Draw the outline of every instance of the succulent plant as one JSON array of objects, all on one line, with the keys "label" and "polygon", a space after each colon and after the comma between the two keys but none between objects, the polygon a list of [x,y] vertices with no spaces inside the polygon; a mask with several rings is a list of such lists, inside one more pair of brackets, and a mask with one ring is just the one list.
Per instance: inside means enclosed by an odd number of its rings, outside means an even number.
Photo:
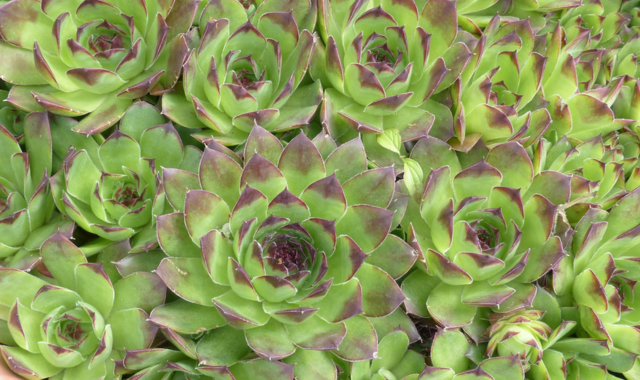
[{"label": "succulent plant", "polygon": [[155,222],[154,215],[163,215],[165,208],[165,198],[159,177],[161,167],[185,167],[195,171],[194,167],[189,167],[191,155],[195,155],[197,161],[199,153],[197,149],[184,149],[178,133],[171,123],[165,123],[157,110],[147,103],[140,102],[135,104],[126,112],[120,128],[110,135],[99,147],[95,145],[77,150],[72,147],[65,158],[61,170],[51,178],[52,193],[58,209],[77,223],[79,227],[108,241],[120,241],[131,237],[139,232],[143,232],[138,245],[155,244]]},{"label": "succulent plant", "polygon": [[509,356],[516,355],[521,361],[525,369],[529,370],[529,363],[538,363],[543,357],[542,343],[546,341],[549,336],[552,332],[551,328],[545,323],[541,319],[545,312],[540,310],[518,310],[510,313],[493,315],[491,326],[485,334],[490,337],[487,349],[487,356],[492,356],[495,352],[500,356]]},{"label": "succulent plant", "polygon": [[640,380],[640,79],[640,0],[0,0],[0,227],[0,366],[28,380]]},{"label": "succulent plant", "polygon": [[463,169],[456,155],[448,145],[432,138],[424,138],[412,150],[412,159],[405,170],[404,185],[412,195],[402,224],[410,242],[420,252],[416,270],[403,281],[402,287],[409,300],[405,301],[408,312],[423,317],[430,317],[446,328],[464,327],[467,333],[476,337],[482,334],[482,318],[475,315],[482,309],[490,307],[495,312],[505,313],[531,306],[537,291],[532,282],[540,278],[564,256],[562,240],[554,234],[554,226],[559,204],[567,202],[569,195],[569,179],[559,173],[546,172],[534,177],[532,164],[524,148],[516,141],[495,145],[483,159]]},{"label": "succulent plant", "polygon": [[80,0],[44,2],[29,0],[13,0],[0,7],[0,51],[3,58],[0,64],[0,72],[5,81],[16,84],[9,95],[10,101],[21,109],[32,111],[46,110],[64,116],[86,116],[73,129],[87,135],[101,132],[116,122],[124,113],[134,99],[142,97],[151,92],[159,94],[171,89],[178,79],[183,61],[188,51],[185,34],[193,21],[198,2],[190,0],[175,0],[169,1],[145,0],[132,3],[125,1]]},{"label": "succulent plant", "polygon": [[631,370],[637,356],[640,352],[636,347],[640,341],[640,331],[635,327],[640,321],[637,311],[638,302],[633,293],[633,287],[638,278],[637,255],[635,251],[640,243],[640,220],[637,215],[628,213],[639,204],[640,190],[636,189],[618,201],[609,213],[603,210],[592,208],[586,212],[575,228],[570,245],[567,250],[569,255],[560,262],[553,275],[553,286],[555,293],[561,296],[571,295],[570,302],[564,305],[574,321],[579,322],[579,326],[590,338],[584,345],[599,344],[603,348],[591,352],[582,346],[580,353],[587,354],[590,360],[602,366],[612,366],[611,371],[623,373]]},{"label": "succulent plant", "polygon": [[157,327],[147,321],[149,311],[165,301],[165,287],[156,275],[149,273],[137,272],[112,283],[101,264],[87,262],[85,255],[65,237],[56,233],[42,245],[43,279],[16,269],[0,268],[0,303],[5,311],[0,322],[3,331],[0,352],[11,369],[27,379],[117,379],[113,372],[114,364],[112,360],[120,357],[126,349],[144,349],[150,346],[156,334]]},{"label": "succulent plant", "polygon": [[[405,314],[392,314],[405,298],[393,279],[403,275],[413,264],[417,256],[409,245],[389,232],[399,222],[402,209],[394,209],[394,172],[391,167],[367,170],[365,152],[360,140],[356,139],[335,149],[325,158],[304,134],[297,135],[284,149],[274,135],[255,125],[244,149],[244,163],[233,153],[215,142],[205,150],[198,175],[179,170],[165,169],[163,176],[168,200],[178,212],[158,217],[158,242],[169,257],[160,262],[157,272],[171,290],[184,300],[174,306],[189,311],[207,313],[211,320],[201,330],[211,330],[199,341],[196,352],[201,363],[219,367],[221,373],[252,350],[268,360],[282,359],[289,364],[294,364],[297,379],[334,379],[336,371],[330,352],[343,360],[359,361],[372,359],[377,347],[377,339],[372,320],[388,316],[407,322]],[[155,310],[151,317],[156,323],[166,324],[165,319],[173,320],[171,307],[167,305]],[[221,356],[220,338],[233,347],[234,356]],[[317,140],[330,139],[325,134]]]},{"label": "succulent plant", "polygon": [[4,163],[0,167],[0,266],[8,266],[25,269],[32,268],[38,261],[37,251],[46,239],[59,230],[69,237],[73,230],[73,222],[53,212],[55,208],[52,200],[48,183],[48,177],[52,169],[52,147],[51,134],[44,114],[31,114],[25,118],[23,125],[24,133],[22,140],[25,150],[8,129],[0,125],[0,161]]},{"label": "succulent plant", "polygon": [[201,38],[198,47],[192,50],[184,65],[183,90],[163,95],[163,113],[178,124],[191,128],[206,128],[204,134],[226,145],[237,145],[243,143],[256,123],[273,132],[284,131],[308,124],[321,100],[320,82],[307,83],[303,81],[316,40],[310,31],[302,28],[305,24],[301,18],[314,10],[308,0],[298,0],[286,2],[267,1],[260,6],[251,20],[247,21],[244,6],[236,0],[220,0],[211,2],[203,11],[199,29]]},{"label": "succulent plant", "polygon": [[474,54],[466,68],[450,89],[452,108],[454,138],[448,142],[458,150],[468,152],[480,139],[487,144],[518,140],[526,147],[534,144],[547,129],[551,121],[548,111],[538,105],[536,96],[541,89],[547,58],[535,51],[535,34],[529,20],[508,21],[496,16],[489,22],[480,38],[467,34],[460,33],[458,38],[463,39]]},{"label": "succulent plant", "polygon": [[437,103],[427,101],[432,94],[444,90],[457,78],[471,57],[471,53],[464,43],[456,41],[457,29],[456,3],[448,0],[418,1],[364,1],[352,3],[330,0],[319,1],[319,30],[325,45],[319,43],[314,53],[311,75],[321,79],[326,88],[320,116],[324,128],[337,140],[343,142],[351,139],[361,131],[369,158],[380,166],[402,163],[397,156],[406,154],[401,144],[390,144],[399,148],[391,148],[379,139],[398,140],[402,142],[414,141],[427,135],[434,122],[434,113],[443,112]]}]

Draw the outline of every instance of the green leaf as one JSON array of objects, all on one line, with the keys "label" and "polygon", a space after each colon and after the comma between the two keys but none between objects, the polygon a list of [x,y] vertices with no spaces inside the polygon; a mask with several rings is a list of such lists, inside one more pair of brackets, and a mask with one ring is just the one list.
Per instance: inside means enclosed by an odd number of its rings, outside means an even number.
[{"label": "green leaf", "polygon": [[279,322],[272,319],[266,325],[247,330],[245,334],[248,344],[255,352],[269,360],[278,360],[289,356],[295,352],[296,348],[289,338],[284,326]]},{"label": "green leaf", "polygon": [[43,243],[41,249],[41,253],[43,260],[49,271],[62,287],[72,289],[76,289],[75,271],[77,265],[88,262],[86,258],[82,252],[71,241],[61,234],[57,233]]},{"label": "green leaf", "polygon": [[167,199],[174,209],[180,212],[184,212],[186,195],[189,190],[198,190],[201,188],[198,176],[193,173],[184,170],[168,168],[165,168],[162,174],[163,184]]},{"label": "green leaf", "polygon": [[49,362],[60,368],[72,368],[82,363],[84,359],[80,353],[74,350],[61,347],[42,341],[38,343],[42,356]]},{"label": "green leaf", "polygon": [[377,356],[371,363],[371,371],[374,373],[381,369],[393,369],[401,360],[405,354],[406,351],[409,344],[409,339],[405,333],[399,329],[386,335],[380,341]]},{"label": "green leaf", "polygon": [[345,336],[347,332],[345,324],[341,322],[337,323],[329,323],[316,316],[312,316],[303,323],[297,324],[285,325],[287,331],[292,342],[303,350],[330,350],[338,348]]},{"label": "green leaf", "polygon": [[400,288],[390,276],[378,267],[365,263],[360,268],[356,274],[356,278],[358,279],[362,288],[362,305],[364,315],[368,317],[383,317],[393,312],[405,299],[405,297]]},{"label": "green leaf", "polygon": [[230,288],[214,284],[211,280],[202,264],[202,259],[196,258],[165,258],[160,264],[156,272],[167,286],[170,289],[180,297],[190,302],[205,306],[213,306],[211,299],[225,292]]},{"label": "green leaf", "polygon": [[107,173],[126,174],[125,167],[137,173],[140,172],[140,161],[141,153],[139,144],[132,138],[118,131],[116,131],[108,137],[106,141],[100,146],[98,153],[103,168]]},{"label": "green leaf", "polygon": [[62,369],[52,364],[39,354],[33,354],[16,347],[0,346],[0,351],[5,361],[13,371],[21,375],[28,376],[36,376],[39,378],[49,378],[59,373]]},{"label": "green leaf", "polygon": [[281,157],[283,149],[282,144],[278,138],[257,124],[253,126],[253,127],[248,137],[244,150],[244,158],[247,163],[254,154],[258,154],[270,161],[276,166]]},{"label": "green leaf", "polygon": [[395,172],[392,166],[384,168],[372,169],[361,173],[353,177],[344,183],[343,188],[349,206],[359,204],[364,204],[384,208],[388,206],[394,194],[395,182]]},{"label": "green leaf", "polygon": [[45,316],[44,314],[25,306],[19,300],[15,302],[9,313],[8,329],[15,342],[22,348],[33,353],[40,353],[39,343],[41,336],[41,324]]},{"label": "green leaf", "polygon": [[286,179],[287,187],[294,195],[298,196],[312,183],[325,177],[325,169],[322,157],[315,146],[304,133],[299,133],[284,149],[278,163],[278,167]]},{"label": "green leaf", "polygon": [[247,329],[265,325],[269,320],[269,315],[264,311],[260,302],[254,301],[250,301],[241,297],[233,291],[229,291],[224,294],[216,297],[212,300],[214,304],[230,326],[240,329]]},{"label": "green leaf", "polygon": [[402,281],[402,290],[406,297],[405,304],[407,313],[417,315],[424,318],[428,317],[429,313],[426,306],[429,295],[432,291],[440,282],[440,281],[437,277],[431,276],[420,270],[414,270]]},{"label": "green leaf", "polygon": [[198,334],[225,325],[226,323],[215,307],[211,307],[203,306],[187,302],[179,299],[179,300],[156,307],[151,313],[149,319],[155,324],[175,331],[181,334]]},{"label": "green leaf", "polygon": [[7,309],[12,306],[18,300],[28,305],[34,298],[37,293],[43,286],[48,285],[46,282],[23,271],[15,269],[5,268],[0,268],[0,304],[6,307]]},{"label": "green leaf", "polygon": [[385,209],[367,205],[355,205],[348,208],[345,214],[339,221],[336,226],[336,233],[350,236],[362,249],[365,253],[369,253],[379,246],[385,239],[390,230],[393,217],[393,213]]},{"label": "green leaf", "polygon": [[266,196],[268,200],[271,200],[283,190],[287,187],[287,182],[281,171],[269,161],[255,153],[245,166],[240,179],[241,188],[250,187],[256,189]]},{"label": "green leaf", "polygon": [[251,348],[246,343],[244,332],[233,328],[229,326],[224,326],[210,331],[203,336],[198,343],[196,347],[197,356],[202,365],[215,366],[228,366],[233,364],[247,356],[251,352]]},{"label": "green leaf", "polygon": [[82,301],[81,297],[76,293],[70,290],[52,285],[45,285],[36,295],[31,304],[31,308],[46,314],[63,305],[66,309],[73,309],[78,302]]},{"label": "green leaf", "polygon": [[471,323],[476,313],[477,306],[468,305],[461,302],[462,295],[464,287],[450,285],[445,283],[441,283],[431,292],[427,301],[427,308],[431,316],[437,321],[447,328],[463,327]]},{"label": "green leaf", "polygon": [[377,338],[374,328],[367,318],[359,315],[349,319],[344,322],[347,333],[337,350],[332,351],[335,355],[344,360],[353,361],[369,360],[374,358],[377,351],[378,351]]},{"label": "green leaf", "polygon": [[139,308],[149,313],[156,307],[164,304],[166,293],[166,287],[160,278],[155,274],[143,272],[137,272],[123,278],[114,284],[114,288],[116,296],[113,307],[114,311],[132,308]]},{"label": "green leaf", "polygon": [[341,218],[346,210],[347,205],[345,195],[335,174],[333,174],[309,185],[302,194],[301,198],[309,208],[311,215],[315,217],[330,220],[336,220]]},{"label": "green leaf", "polygon": [[166,254],[171,257],[201,257],[202,253],[196,244],[194,244],[189,235],[184,222],[185,218],[184,213],[173,213],[159,216],[157,220],[157,233],[159,245]]},{"label": "green leaf", "polygon": [[301,349],[296,351],[293,355],[283,359],[283,362],[294,366],[294,377],[300,380],[334,380],[337,376],[337,369],[331,357],[328,353],[322,351],[304,350]]},{"label": "green leaf", "polygon": [[260,380],[283,379],[291,379],[293,376],[293,367],[283,363],[275,361],[275,362],[264,360],[255,360],[251,361],[241,362],[231,367],[230,370],[236,380]]},{"label": "green leaf", "polygon": [[515,142],[508,142],[496,146],[492,148],[487,158],[487,163],[500,171],[503,179],[500,186],[503,186],[518,189],[524,194],[533,180],[533,166],[531,160],[522,146]]},{"label": "green leaf", "polygon": [[228,206],[221,198],[214,194],[203,190],[191,190],[187,192],[185,200],[185,223],[192,240],[196,245],[200,245],[200,239],[212,229],[221,229],[229,220],[231,212]]},{"label": "green leaf", "polygon": [[127,309],[114,312],[108,319],[107,323],[111,325],[113,337],[113,348],[119,350],[125,349],[130,350],[144,349],[149,348],[155,337],[157,331],[157,327],[148,321],[148,315],[142,309]]},{"label": "green leaf", "polygon": [[114,288],[109,278],[103,268],[102,264],[94,263],[84,263],[76,266],[75,270],[76,288],[79,295],[82,297],[83,301],[93,306],[105,317],[109,315],[114,304],[114,299],[115,295]]},{"label": "green leaf", "polygon": [[498,358],[491,358],[484,361],[479,366],[496,380],[520,380],[524,379],[524,371],[521,362],[514,356],[510,357]]},{"label": "green leaf", "polygon": [[[123,133],[131,137],[137,141],[141,141],[141,138],[144,132],[150,128],[164,124],[166,121],[157,108],[147,102],[142,101],[133,103],[122,117],[119,130]],[[142,144],[144,151],[144,144]]]},{"label": "green leaf", "polygon": [[458,373],[466,371],[472,363],[466,356],[470,346],[468,341],[464,334],[457,330],[439,330],[434,339],[431,350],[431,358],[434,366],[439,367],[450,368]]},{"label": "green leaf", "polygon": [[360,138],[356,138],[339,146],[338,148],[331,153],[325,162],[326,170],[327,175],[335,173],[340,183],[344,183],[348,179],[359,173],[364,172],[367,168],[367,162],[364,147]]}]

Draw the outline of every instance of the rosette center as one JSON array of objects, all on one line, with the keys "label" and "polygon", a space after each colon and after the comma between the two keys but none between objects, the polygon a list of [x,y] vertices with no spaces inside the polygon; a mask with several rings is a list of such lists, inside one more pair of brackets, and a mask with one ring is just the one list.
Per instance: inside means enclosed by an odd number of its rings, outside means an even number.
[{"label": "rosette center", "polygon": [[304,247],[300,242],[284,237],[279,237],[273,241],[269,248],[268,252],[269,256],[275,260],[278,265],[283,265],[290,272],[307,269],[307,256]]}]

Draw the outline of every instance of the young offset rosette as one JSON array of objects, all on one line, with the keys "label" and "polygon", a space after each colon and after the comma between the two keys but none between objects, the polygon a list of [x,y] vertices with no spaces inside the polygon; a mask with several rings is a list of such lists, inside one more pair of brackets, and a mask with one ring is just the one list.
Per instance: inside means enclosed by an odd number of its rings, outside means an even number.
[{"label": "young offset rosette", "polygon": [[172,88],[178,79],[183,61],[189,51],[184,33],[190,29],[199,1],[185,0],[160,1],[156,0],[127,1],[123,0],[87,0],[51,1],[13,0],[0,7],[0,33],[3,39],[0,43],[0,75],[4,80],[17,85],[12,90],[8,100],[19,108],[31,111],[46,110],[56,114],[73,117],[87,115],[74,129],[87,135],[100,132],[116,122],[126,111],[133,99],[142,97],[151,92],[159,94]]},{"label": "young offset rosette", "polygon": [[90,263],[79,249],[61,234],[56,234],[45,242],[41,249],[42,261],[46,268],[40,278],[15,269],[0,268],[0,303],[6,312],[0,321],[4,326],[0,349],[3,358],[13,371],[28,379],[81,379],[86,380],[115,379],[113,359],[118,359],[125,349],[144,349],[151,346],[158,328],[147,321],[149,311],[164,302],[166,289],[157,276],[151,273],[137,272],[125,277],[113,284],[107,275],[102,264]]},{"label": "young offset rosette", "polygon": [[[573,303],[567,306],[567,314],[571,313],[571,319],[579,323],[580,328],[590,339],[581,346],[576,345],[571,349],[586,354],[591,354],[588,360],[610,367],[611,371],[623,373],[631,370],[636,356],[640,354],[640,331],[637,327],[640,323],[640,298],[634,294],[635,283],[640,279],[639,257],[637,250],[640,245],[640,217],[636,211],[640,204],[640,189],[636,189],[624,197],[608,212],[595,208],[589,209],[575,227],[571,244],[567,248],[568,256],[563,259],[554,271],[553,286],[555,293],[561,296],[571,295]],[[590,345],[603,347],[590,353],[586,348]]]},{"label": "young offset rosette", "polygon": [[199,46],[193,49],[184,65],[183,90],[163,95],[163,113],[178,124],[191,128],[208,128],[205,134],[226,145],[236,145],[244,143],[255,122],[271,132],[288,130],[308,124],[321,100],[320,82],[303,83],[315,42],[314,36],[300,25],[297,18],[305,15],[300,13],[299,8],[311,10],[309,0],[299,0],[284,2],[269,1],[248,21],[243,7],[237,0],[219,0],[213,2],[204,10],[199,28],[201,35]]},{"label": "young offset rosette", "polygon": [[134,239],[135,246],[155,243],[155,215],[164,214],[165,198],[160,182],[158,169],[165,167],[181,167],[191,170],[197,170],[189,162],[199,160],[200,151],[192,147],[184,148],[179,135],[171,123],[165,123],[158,110],[145,102],[137,102],[127,111],[119,128],[99,146],[71,148],[64,159],[61,170],[51,178],[52,193],[58,209],[72,219],[83,229],[109,241],[121,241],[142,231],[139,241]]},{"label": "young offset rosette", "polygon": [[[0,125],[0,168],[0,265],[26,269],[30,268],[38,262],[37,251],[42,243],[56,231],[60,231],[69,236],[73,230],[73,222],[54,212],[55,206],[51,197],[48,182],[53,165],[51,132],[45,114],[33,113],[24,119],[24,134],[21,139],[24,149],[8,129]],[[65,138],[60,135],[60,141]]]},{"label": "young offset rosette", "polygon": [[491,316],[491,326],[485,333],[490,339],[487,348],[486,354],[490,357],[495,353],[500,356],[509,356],[516,355],[528,371],[530,362],[537,363],[543,358],[542,342],[545,342],[552,332],[551,328],[545,323],[541,319],[545,312],[540,310],[518,310],[511,313],[503,314],[495,314]]},{"label": "young offset rosette", "polygon": [[404,280],[402,287],[408,298],[406,302],[408,312],[424,317],[430,317],[446,328],[464,327],[466,332],[477,341],[484,330],[484,318],[476,315],[490,307],[495,312],[505,313],[530,306],[537,292],[535,285],[531,284],[552,268],[564,255],[562,241],[554,232],[558,204],[567,203],[569,195],[569,178],[559,173],[545,172],[534,177],[532,163],[523,147],[514,141],[494,146],[483,159],[476,163],[461,160],[467,168],[461,170],[461,163],[449,146],[433,138],[425,138],[416,145],[405,171],[405,185],[412,195],[402,224],[413,246],[421,252],[417,270]]},{"label": "young offset rosette", "polygon": [[[546,139],[556,142],[564,136],[585,141],[602,134],[603,135],[622,129],[633,122],[633,117],[624,113],[614,114],[611,107],[619,91],[620,78],[613,80],[609,74],[615,67],[613,63],[605,65],[601,50],[589,49],[592,39],[588,30],[580,29],[580,34],[568,40],[565,30],[558,25],[548,36],[544,53],[547,59],[542,85],[547,108],[553,121],[545,135]],[[607,86],[598,85],[598,78],[603,76],[612,82]]]},{"label": "young offset rosette", "polygon": [[[207,313],[211,322],[198,331],[210,330],[199,342],[196,350],[201,364],[227,374],[230,366],[254,352],[264,358],[295,365],[294,375],[299,379],[335,379],[336,369],[331,353],[346,361],[372,360],[379,346],[374,326],[386,318],[393,320],[393,327],[412,325],[403,313],[394,313],[405,297],[394,280],[409,270],[416,258],[414,250],[400,238],[389,233],[398,223],[403,212],[402,201],[395,197],[395,173],[392,167],[368,170],[362,141],[356,139],[337,148],[326,134],[316,139],[324,154],[303,134],[299,134],[283,149],[276,137],[255,125],[244,150],[244,163],[234,153],[214,142],[206,149],[201,162],[199,176],[180,170],[165,170],[163,180],[168,200],[178,212],[158,217],[158,242],[169,257],[162,261],[157,272],[171,290],[186,301],[154,310],[151,320],[173,330],[179,308]],[[228,342],[224,350],[232,350],[233,355],[223,355],[220,341]]]},{"label": "young offset rosette", "polygon": [[503,19],[496,15],[491,20],[479,38],[467,33],[460,35],[474,54],[458,80],[449,88],[453,104],[451,108],[454,138],[450,142],[456,149],[465,152],[471,149],[479,139],[488,144],[510,141],[519,141],[526,147],[534,144],[547,129],[551,121],[548,111],[537,104],[547,58],[534,50],[536,35],[529,20],[515,20]]},{"label": "young offset rosette", "polygon": [[617,134],[611,134],[603,139],[600,135],[584,142],[564,137],[554,145],[542,138],[540,143],[533,151],[536,170],[551,170],[566,174],[571,177],[571,207],[566,208],[566,214],[569,222],[574,225],[590,207],[596,204],[608,209],[625,195],[640,185],[640,169],[638,165],[638,155],[640,151],[640,142],[637,135],[627,130]]},{"label": "young offset rosette", "polygon": [[[333,0],[321,0],[320,5],[319,30],[325,45],[319,43],[314,53],[311,72],[313,77],[321,79],[326,88],[321,115],[321,122],[334,138],[344,141],[351,139],[359,132],[368,132],[364,138],[367,151],[379,149],[376,135],[394,129],[403,142],[416,140],[427,135],[434,121],[434,114],[442,111],[437,103],[426,101],[433,94],[450,86],[468,63],[471,53],[464,43],[456,41],[458,26],[455,1],[445,0],[420,1],[408,0],[393,0],[348,2]],[[381,164],[397,163],[397,159],[380,152],[381,157],[377,157]]]}]

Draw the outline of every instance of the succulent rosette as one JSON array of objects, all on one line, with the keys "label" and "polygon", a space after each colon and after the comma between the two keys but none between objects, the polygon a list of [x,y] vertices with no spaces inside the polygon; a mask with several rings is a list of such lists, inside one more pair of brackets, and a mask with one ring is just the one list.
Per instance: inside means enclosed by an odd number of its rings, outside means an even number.
[{"label": "succulent rosette", "polygon": [[151,92],[159,94],[172,88],[179,76],[188,48],[184,33],[188,31],[194,18],[198,2],[189,0],[162,1],[150,0],[133,2],[114,0],[79,0],[44,2],[29,0],[13,0],[0,7],[0,30],[3,40],[0,44],[1,55],[0,72],[4,80],[15,84],[8,99],[19,108],[31,111],[45,110],[64,116],[86,116],[73,128],[78,132],[92,134],[102,131],[116,122],[126,111],[133,99],[142,97]]},{"label": "succulent rosette", "polygon": [[587,211],[575,228],[571,244],[567,250],[569,255],[560,262],[553,275],[553,286],[555,293],[561,296],[570,294],[573,302],[565,304],[565,313],[572,320],[579,322],[579,326],[591,338],[585,345],[599,345],[603,348],[589,352],[585,346],[573,348],[585,354],[591,354],[588,359],[603,366],[611,366],[610,370],[621,373],[630,371],[635,362],[635,357],[640,354],[640,330],[636,327],[640,321],[638,312],[639,300],[633,293],[639,274],[637,248],[640,244],[640,219],[633,210],[640,204],[640,190],[636,189],[618,201],[610,212],[594,208]]},{"label": "succulent rosette", "polygon": [[[545,53],[547,61],[542,83],[545,99],[548,103],[546,107],[553,121],[544,136],[549,140],[555,142],[564,136],[586,141],[601,134],[605,135],[611,132],[619,130],[634,122],[633,118],[628,119],[624,113],[614,114],[611,107],[619,90],[620,79],[613,80],[610,74],[614,68],[614,59],[607,65],[601,50],[589,49],[592,40],[587,29],[568,41],[567,32],[558,25],[547,38]],[[602,76],[612,81],[607,87],[598,83],[603,82]]]},{"label": "succulent rosette", "polygon": [[458,29],[456,3],[448,0],[417,2],[413,0],[393,1],[365,1],[353,3],[330,0],[319,1],[319,30],[325,45],[318,44],[312,64],[311,76],[321,79],[326,88],[320,117],[324,127],[338,141],[350,140],[359,132],[365,132],[363,138],[370,159],[380,166],[400,163],[398,153],[402,156],[407,152],[385,152],[375,135],[390,133],[404,143],[426,136],[434,123],[434,115],[443,112],[443,106],[427,100],[433,93],[440,92],[452,84],[467,64],[472,54],[464,43],[456,40]]},{"label": "succulent rosette", "polygon": [[117,359],[124,353],[124,349],[144,349],[150,347],[158,328],[146,320],[151,309],[164,302],[166,288],[156,275],[149,273],[137,272],[112,283],[101,264],[87,262],[85,255],[63,235],[56,234],[45,242],[41,249],[42,261],[46,268],[43,279],[16,269],[0,268],[0,302],[4,311],[0,323],[3,327],[1,354],[11,369],[27,379],[115,379],[113,359]]},{"label": "succulent rosette", "polygon": [[204,135],[215,139],[226,145],[238,145],[246,140],[255,123],[272,132],[285,131],[308,124],[321,100],[321,88],[319,82],[308,83],[303,81],[316,40],[311,32],[303,27],[313,27],[313,23],[305,23],[302,18],[314,10],[308,0],[298,0],[287,2],[267,1],[258,8],[252,19],[247,21],[246,11],[242,4],[235,0],[217,0],[209,3],[202,13],[199,30],[201,35],[199,45],[193,49],[184,65],[183,90],[164,95],[162,102],[164,114],[178,124],[191,128],[205,128]]},{"label": "succulent rosette", "polygon": [[541,88],[547,58],[533,50],[536,36],[529,20],[510,21],[495,15],[485,29],[479,39],[468,33],[459,35],[474,54],[466,68],[450,90],[452,101],[453,128],[454,138],[450,140],[450,144],[460,151],[469,151],[479,139],[488,144],[493,144],[512,140],[519,141],[526,147],[534,144],[547,129],[551,122],[550,113],[538,104],[536,96]]},{"label": "succulent rosette", "polygon": [[405,169],[404,183],[411,196],[402,225],[414,247],[419,251],[418,269],[403,280],[402,287],[408,299],[405,303],[408,312],[423,317],[430,317],[446,328],[462,328],[477,341],[484,331],[482,313],[490,307],[495,312],[505,313],[531,306],[537,291],[532,282],[540,278],[564,256],[562,241],[553,231],[559,204],[567,202],[570,194],[569,178],[557,172],[544,172],[534,177],[532,163],[523,147],[514,141],[494,146],[483,159],[476,163],[463,161],[467,168],[463,169],[456,155],[448,145],[433,138],[424,138],[412,150],[412,158]]},{"label": "succulent rosette", "polygon": [[178,133],[170,122],[166,123],[157,109],[147,103],[137,102],[127,111],[119,128],[98,146],[89,146],[82,149],[71,148],[62,164],[62,169],[51,178],[52,193],[58,209],[77,223],[79,227],[100,237],[106,241],[119,241],[129,238],[142,231],[141,236],[133,241],[135,246],[155,245],[155,216],[165,212],[165,196],[160,185],[159,170],[163,167],[181,167],[195,171],[197,166],[191,165],[192,161],[197,164],[201,152],[193,147],[184,148]]},{"label": "succulent rosette", "polygon": [[[405,298],[394,279],[403,275],[414,263],[417,255],[408,244],[389,232],[397,225],[404,210],[402,198],[395,194],[395,175],[392,167],[368,170],[363,145],[358,138],[337,148],[326,134],[314,139],[320,150],[302,133],[284,147],[274,136],[256,125],[246,142],[244,161],[215,141],[205,150],[198,175],[178,170],[166,169],[163,176],[167,198],[178,212],[158,217],[158,236],[160,245],[169,257],[160,262],[157,272],[171,290],[185,301],[155,309],[150,318],[155,322],[168,327],[178,318],[170,308],[199,311],[212,317],[199,331],[211,330],[199,341],[196,350],[201,364],[218,368],[221,376],[229,371],[228,367],[253,352],[269,360],[281,359],[293,367],[297,379],[335,379],[336,369],[331,354],[348,361],[372,360],[379,344],[373,325],[394,322],[390,330],[409,321],[404,313],[394,313]],[[222,356],[231,346],[234,354]]]},{"label": "succulent rosette", "polygon": [[541,360],[543,355],[542,344],[552,332],[551,328],[545,323],[541,319],[545,312],[540,310],[518,310],[511,313],[503,314],[496,314],[492,315],[491,326],[485,333],[490,339],[488,343],[486,355],[490,357],[495,353],[501,356],[508,356],[517,355],[527,370],[529,369],[529,362],[537,363]]},{"label": "succulent rosette", "polygon": [[56,214],[48,183],[49,175],[52,169],[52,146],[51,135],[45,115],[34,113],[25,118],[23,135],[21,141],[25,146],[24,150],[9,130],[0,125],[0,160],[6,164],[0,166],[0,266],[8,266],[25,269],[33,267],[38,261],[37,251],[42,243],[50,236],[58,230],[69,236],[73,230],[73,222]]},{"label": "succulent rosette", "polygon": [[[636,355],[630,355],[619,350],[609,348],[605,341],[594,339],[590,337],[584,337],[582,332],[576,332],[578,323],[572,320],[565,320],[550,334],[546,342],[541,343],[544,350],[541,360],[535,364],[531,363],[531,367],[527,374],[527,378],[534,380],[553,379],[585,379],[589,380],[635,378],[637,371],[634,364]],[[625,371],[624,377],[616,376]],[[571,334],[578,334],[577,338]]]},{"label": "succulent rosette", "polygon": [[[529,19],[532,25],[535,29],[539,29],[543,28],[550,23],[556,21],[562,17],[566,10],[579,6],[582,2],[581,0],[525,0],[516,2],[508,0],[498,0],[489,7],[482,10],[478,10],[473,13],[465,16],[472,24],[464,23],[465,29],[471,32],[477,31],[478,27],[484,28],[496,14],[500,14],[504,18],[512,20],[522,20]],[[483,1],[475,1],[479,4]]]},{"label": "succulent rosette", "polygon": [[620,34],[621,30],[628,25],[631,20],[621,9],[622,2],[610,1],[605,1],[597,3],[584,3],[566,11],[560,20],[561,25],[565,28],[569,40],[588,29],[592,37],[590,48],[612,49],[620,46],[622,42]]},{"label": "succulent rosette", "polygon": [[575,224],[589,208],[595,204],[600,205],[604,208],[609,208],[630,191],[636,189],[640,184],[640,170],[638,166],[638,158],[640,151],[640,141],[636,133],[629,130],[624,130],[619,133],[608,134],[604,139],[599,136],[584,142],[574,139],[563,137],[554,145],[542,138],[540,143],[533,151],[536,170],[550,170],[560,172],[571,176],[571,205],[567,205],[566,214],[570,223]]}]

